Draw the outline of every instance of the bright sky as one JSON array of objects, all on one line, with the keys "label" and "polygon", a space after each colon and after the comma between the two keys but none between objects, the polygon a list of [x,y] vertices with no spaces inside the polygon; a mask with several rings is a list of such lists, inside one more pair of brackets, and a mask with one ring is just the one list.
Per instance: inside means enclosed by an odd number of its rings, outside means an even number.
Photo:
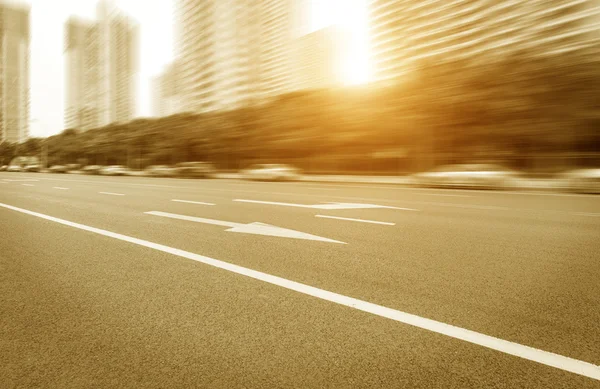
[{"label": "bright sky", "polygon": [[[64,96],[63,32],[65,20],[72,15],[94,18],[97,0],[23,0],[31,5],[31,136],[48,136],[61,132],[63,128]],[[173,58],[173,46],[172,25],[174,0],[117,0],[118,5],[139,23],[141,35],[140,62],[140,72],[138,91],[138,116],[150,116],[150,80],[162,70]],[[352,40],[350,58],[347,62],[347,67],[343,70],[345,78],[350,82],[365,82],[368,78],[366,0],[311,0],[313,5],[312,16],[312,31],[336,23],[348,29]]]}]

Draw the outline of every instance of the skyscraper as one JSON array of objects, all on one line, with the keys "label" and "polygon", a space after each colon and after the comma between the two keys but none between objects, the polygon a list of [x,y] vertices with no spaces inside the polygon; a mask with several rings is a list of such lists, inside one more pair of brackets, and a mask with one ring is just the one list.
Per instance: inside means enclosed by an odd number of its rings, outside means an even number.
[{"label": "skyscraper", "polygon": [[575,51],[598,43],[598,17],[600,10],[600,0],[533,0],[529,1],[513,0],[443,0],[420,1],[398,0],[370,0],[371,49],[376,80],[391,80],[405,75],[421,61],[431,61],[435,63],[464,59],[499,57],[520,50],[527,50],[544,55]]},{"label": "skyscraper", "polygon": [[153,116],[161,117],[168,116],[181,112],[180,95],[179,70],[177,62],[168,65],[165,69],[162,74],[154,78],[152,85],[152,112]]},{"label": "skyscraper", "polygon": [[330,26],[304,35],[297,40],[297,57],[295,78],[299,89],[314,89],[334,87],[342,83],[341,74],[342,63],[344,59],[346,39],[341,29],[334,26]]},{"label": "skyscraper", "polygon": [[29,78],[30,66],[29,62],[30,52],[30,12],[28,7],[0,3],[0,141],[23,142],[29,135],[29,113],[30,101]]},{"label": "skyscraper", "polygon": [[97,4],[97,21],[88,21],[76,18],[70,18],[65,25],[65,74],[66,84],[65,127],[85,130],[99,127],[114,123],[126,122],[134,118],[136,104],[137,60],[139,47],[137,26],[130,17],[122,13],[111,1],[103,0]]},{"label": "skyscraper", "polygon": [[293,48],[301,20],[298,14],[298,3],[291,0],[178,0],[176,7],[176,56],[181,64],[182,106],[183,111],[198,112],[234,109],[280,94],[295,90]]}]

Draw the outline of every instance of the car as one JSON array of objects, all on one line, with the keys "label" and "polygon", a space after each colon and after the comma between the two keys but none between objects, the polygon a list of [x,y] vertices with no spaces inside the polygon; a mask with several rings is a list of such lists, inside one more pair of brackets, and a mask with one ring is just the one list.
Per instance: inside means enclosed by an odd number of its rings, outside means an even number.
[{"label": "car", "polygon": [[97,175],[103,167],[104,166],[96,165],[88,165],[83,168],[82,171],[84,174]]},{"label": "car", "polygon": [[300,169],[284,164],[255,164],[241,171],[243,178],[252,180],[275,181],[286,181],[297,180],[300,175]]},{"label": "car", "polygon": [[112,166],[107,166],[101,169],[100,170],[99,174],[109,176],[122,176],[126,175],[128,170],[125,166],[121,165],[110,165]]},{"label": "car", "polygon": [[600,194],[600,168],[588,168],[586,169],[578,169],[564,172],[559,175],[559,185],[564,189],[570,192],[577,193]]},{"label": "car", "polygon": [[156,177],[172,177],[176,175],[177,174],[177,170],[167,165],[152,165],[147,167],[144,171],[147,176]]},{"label": "car", "polygon": [[26,165],[23,169],[23,171],[28,172],[39,172],[41,168],[42,167],[38,164],[33,164],[31,165]]},{"label": "car", "polygon": [[68,164],[66,165],[67,171],[76,171],[80,169],[81,167],[81,165],[79,164]]},{"label": "car", "polygon": [[6,171],[6,170],[8,167],[8,165],[3,165],[1,166],[0,167],[0,171]]},{"label": "car", "polygon": [[49,168],[49,172],[52,173],[66,173],[67,171],[67,167],[63,165],[54,165]]},{"label": "car", "polygon": [[19,165],[9,165],[6,170],[8,172],[21,172],[23,171],[21,166]]},{"label": "car", "polygon": [[215,167],[211,163],[205,162],[185,162],[176,164],[174,170],[176,176],[183,178],[205,178],[212,177],[216,171]]},{"label": "car", "polygon": [[433,187],[476,188],[495,189],[506,189],[516,187],[521,173],[510,169],[500,165],[490,164],[457,164],[441,166],[430,171],[415,174],[410,178],[414,186]]}]

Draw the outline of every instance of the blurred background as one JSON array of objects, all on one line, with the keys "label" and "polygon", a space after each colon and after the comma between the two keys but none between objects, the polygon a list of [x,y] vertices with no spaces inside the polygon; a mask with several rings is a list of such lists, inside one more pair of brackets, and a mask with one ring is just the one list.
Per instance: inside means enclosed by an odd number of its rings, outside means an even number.
[{"label": "blurred background", "polygon": [[[337,0],[173,0],[131,3],[105,0],[89,2],[89,16],[71,15],[67,1],[51,21],[30,17],[41,4],[2,0],[0,8],[0,33],[2,37],[0,164],[6,170],[11,165],[40,165],[30,172],[58,166],[120,166],[136,172],[158,165],[171,166],[186,162],[207,162],[220,172],[237,172],[257,164],[286,164],[305,174],[403,176],[428,171],[445,172],[483,170],[516,172],[522,177],[553,177],[600,167],[600,0],[491,1]],[[50,57],[36,55],[31,42],[38,38],[32,20],[58,25],[61,32],[61,74],[44,73],[49,85],[59,75],[65,84],[55,93],[31,92],[32,58],[42,63]],[[53,106],[53,100],[62,100],[62,121],[49,120],[44,107]],[[142,9],[155,7],[163,11],[160,24],[157,15]],[[153,45],[165,55],[152,54]],[[149,74],[152,65],[160,71]],[[43,91],[44,81],[35,87]]]}]

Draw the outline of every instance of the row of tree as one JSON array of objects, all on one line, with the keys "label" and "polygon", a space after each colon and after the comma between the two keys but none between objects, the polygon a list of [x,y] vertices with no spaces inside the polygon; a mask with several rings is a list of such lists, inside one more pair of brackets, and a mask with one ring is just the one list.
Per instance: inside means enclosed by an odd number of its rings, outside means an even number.
[{"label": "row of tree", "polygon": [[126,124],[116,124],[83,132],[71,129],[45,139],[31,139],[19,145],[0,144],[0,163],[6,164],[14,155],[39,155],[45,146],[48,165],[73,163],[90,164],[121,164],[140,169],[151,164],[172,164],[184,161],[211,161],[223,169],[236,169],[252,163],[265,162],[292,163],[307,171],[404,172],[426,169],[438,164],[479,161],[500,161],[526,170],[550,166],[599,164],[600,142],[600,50],[544,57],[521,52],[495,61],[451,63],[423,63],[410,79],[390,85],[373,85],[351,88],[307,91],[284,95],[265,104],[231,111],[198,115],[187,113],[155,119],[138,119]]}]

